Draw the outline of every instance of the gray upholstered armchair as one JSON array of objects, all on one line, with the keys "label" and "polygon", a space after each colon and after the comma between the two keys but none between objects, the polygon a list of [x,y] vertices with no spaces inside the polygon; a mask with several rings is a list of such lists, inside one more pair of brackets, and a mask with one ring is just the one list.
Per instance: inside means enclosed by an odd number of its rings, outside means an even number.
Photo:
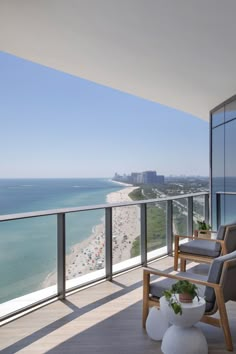
[{"label": "gray upholstered armchair", "polygon": [[[205,313],[201,320],[203,322],[216,326],[221,327],[223,331],[227,350],[232,351],[233,347],[231,334],[228,319],[225,303],[230,300],[236,301],[236,287],[231,284],[235,282],[236,276],[236,251],[214,259],[211,265],[207,276],[205,276],[188,272],[182,272],[175,274],[170,274],[151,268],[144,268],[143,275],[143,327],[145,327],[147,317],[150,305],[159,307],[159,298],[163,295],[163,291],[170,288],[173,283],[180,279],[186,279],[196,284],[200,289],[200,294],[198,295],[205,297],[206,305]],[[220,319],[211,317],[218,309],[219,311]],[[159,276],[153,280],[155,281],[151,281],[151,275]]]},{"label": "gray upholstered armchair", "polygon": [[[180,260],[180,271],[186,271],[186,261],[188,260],[200,263],[206,263],[210,264],[214,258],[218,257],[225,254],[232,252],[236,250],[236,222],[235,224],[223,225],[220,226],[217,233],[216,238],[212,239],[207,239],[199,237],[189,236],[185,236],[175,235],[174,267],[174,270],[177,270],[178,266],[179,258]],[[180,239],[184,238],[188,238],[190,241],[180,244]]]}]

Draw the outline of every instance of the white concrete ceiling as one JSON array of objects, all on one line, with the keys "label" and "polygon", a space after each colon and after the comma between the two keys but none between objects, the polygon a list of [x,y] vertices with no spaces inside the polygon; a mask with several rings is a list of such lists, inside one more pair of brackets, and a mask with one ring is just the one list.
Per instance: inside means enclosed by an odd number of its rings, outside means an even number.
[{"label": "white concrete ceiling", "polygon": [[236,93],[236,0],[0,0],[0,46],[1,50],[46,66],[169,106],[176,108],[208,120],[209,110]]}]

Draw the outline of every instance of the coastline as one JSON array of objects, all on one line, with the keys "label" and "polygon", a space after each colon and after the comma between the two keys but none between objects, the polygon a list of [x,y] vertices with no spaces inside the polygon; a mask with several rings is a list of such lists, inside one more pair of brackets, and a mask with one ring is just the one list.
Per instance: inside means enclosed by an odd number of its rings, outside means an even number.
[{"label": "coastline", "polygon": [[[120,185],[131,187],[133,187],[133,184],[126,183],[113,180],[114,179],[110,179],[109,181]],[[139,187],[134,187],[137,188]]]},{"label": "coastline", "polygon": [[[105,254],[105,221],[103,216],[100,224],[94,226],[91,235],[85,240],[72,246],[69,254],[66,255],[66,281],[82,275],[87,274],[96,270],[104,268]],[[116,264],[122,261],[130,258],[130,252],[135,238],[140,234],[139,223],[139,208],[136,206],[127,206],[125,207],[115,207],[113,210],[113,264]],[[107,203],[118,203],[130,201],[129,193],[138,188],[130,185],[125,188],[108,194],[106,198]],[[47,277],[43,282],[43,287],[48,287],[57,283],[57,274],[56,270],[47,276]]]}]

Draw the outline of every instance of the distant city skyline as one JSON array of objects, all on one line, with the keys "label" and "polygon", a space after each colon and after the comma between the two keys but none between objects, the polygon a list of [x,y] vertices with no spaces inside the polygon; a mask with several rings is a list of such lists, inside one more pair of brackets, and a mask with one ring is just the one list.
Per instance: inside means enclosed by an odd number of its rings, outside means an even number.
[{"label": "distant city skyline", "polygon": [[1,128],[0,132],[1,144],[0,156],[1,160],[0,178],[39,178],[112,177],[116,172],[129,174],[133,171],[141,171],[156,170],[159,175],[192,175],[209,176],[209,124],[205,121],[180,111],[79,78],[21,59],[5,53],[1,52],[0,57],[1,76],[0,93],[1,101],[0,108]]},{"label": "distant city skyline", "polygon": [[155,172],[157,171],[151,170],[147,171],[137,172],[132,171],[131,174],[125,174],[121,175],[117,173],[116,172],[112,180],[116,181],[133,184],[164,184],[165,179],[164,175],[160,175]]}]

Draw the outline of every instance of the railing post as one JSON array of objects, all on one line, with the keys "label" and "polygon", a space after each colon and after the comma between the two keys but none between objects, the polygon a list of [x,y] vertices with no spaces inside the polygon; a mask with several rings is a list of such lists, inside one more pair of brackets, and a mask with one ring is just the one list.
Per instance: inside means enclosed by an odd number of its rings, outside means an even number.
[{"label": "railing post", "polygon": [[66,262],[65,249],[65,236],[66,232],[65,223],[65,213],[59,213],[61,214],[57,214],[57,277],[58,295],[59,299],[65,299],[66,288],[65,283]]},{"label": "railing post", "polygon": [[204,199],[204,219],[207,224],[209,224],[209,194],[205,194]]},{"label": "railing post", "polygon": [[166,215],[166,237],[167,249],[167,253],[168,255],[172,255],[173,251],[173,202],[172,200],[168,200],[167,202]]},{"label": "railing post", "polygon": [[216,193],[216,215],[217,227],[217,231],[218,229],[221,224],[221,195],[220,193]]},{"label": "railing post", "polygon": [[112,279],[112,207],[109,207],[105,209],[105,275],[107,279],[107,280],[111,281]]},{"label": "railing post", "polygon": [[148,204],[144,203],[140,205],[140,210],[141,236],[141,265],[143,266],[147,266],[147,205]]},{"label": "railing post", "polygon": [[189,236],[192,236],[193,232],[193,197],[188,197],[187,200],[187,232]]}]

